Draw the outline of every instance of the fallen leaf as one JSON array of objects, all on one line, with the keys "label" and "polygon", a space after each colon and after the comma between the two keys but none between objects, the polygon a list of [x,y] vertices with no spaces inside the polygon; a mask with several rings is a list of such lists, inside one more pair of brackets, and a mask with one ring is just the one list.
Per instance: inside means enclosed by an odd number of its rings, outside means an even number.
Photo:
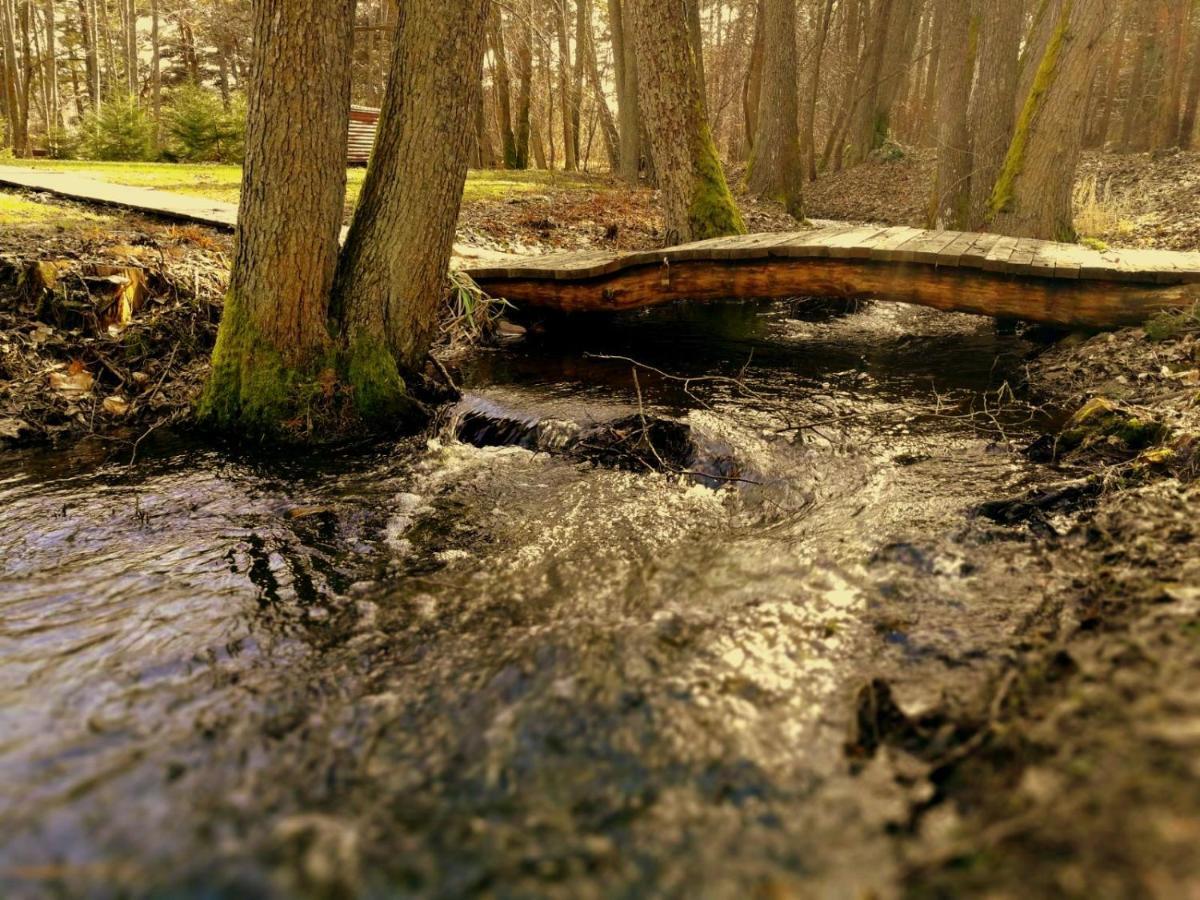
[{"label": "fallen leaf", "polygon": [[53,372],[49,374],[50,387],[71,398],[77,398],[89,393],[94,383],[94,378],[85,369],[74,373]]},{"label": "fallen leaf", "polygon": [[104,399],[102,406],[103,411],[115,416],[123,416],[128,413],[130,404],[124,397],[114,394]]},{"label": "fallen leaf", "polygon": [[22,434],[31,430],[29,424],[23,420],[16,418],[2,418],[0,421],[0,438],[4,439],[15,440],[19,439]]}]

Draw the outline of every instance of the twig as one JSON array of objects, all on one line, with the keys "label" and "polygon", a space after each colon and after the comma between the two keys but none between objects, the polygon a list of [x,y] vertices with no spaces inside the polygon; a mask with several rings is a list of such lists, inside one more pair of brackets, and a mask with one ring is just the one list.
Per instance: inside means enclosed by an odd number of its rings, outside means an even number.
[{"label": "twig", "polygon": [[444,364],[433,353],[429,353],[429,358],[433,363],[445,380],[452,391],[461,396],[462,392]]}]

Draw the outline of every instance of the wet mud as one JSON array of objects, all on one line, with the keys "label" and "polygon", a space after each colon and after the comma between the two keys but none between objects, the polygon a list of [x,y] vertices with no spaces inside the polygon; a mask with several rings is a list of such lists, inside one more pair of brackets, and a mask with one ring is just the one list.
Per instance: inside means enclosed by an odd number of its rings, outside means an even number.
[{"label": "wet mud", "polygon": [[[1119,664],[1106,630],[1131,634],[1161,563],[1181,573],[1152,605],[1181,644],[1193,625],[1188,486],[1151,478],[1129,493],[1043,499],[1083,473],[1023,451],[1068,418],[1052,397],[1029,390],[1028,368],[1045,348],[981,319],[884,304],[820,313],[802,303],[695,306],[533,330],[523,343],[467,355],[454,369],[465,396],[429,436],[283,459],[238,456],[170,434],[152,435],[132,468],[100,443],[0,455],[0,786],[0,885],[5,896],[528,896],[881,897],[1015,891],[1033,865],[1044,895],[1092,889],[1101,870],[1112,897],[1144,875],[1143,868],[1099,870],[1082,849],[1082,833],[1129,796],[1094,791],[1109,744],[1071,718],[1091,720],[1086,705],[1057,706]],[[1122,531],[1139,503],[1180,517],[1173,557],[1150,560]],[[1071,828],[1043,813],[1077,784],[1061,776],[1068,734],[1094,743],[1093,769],[1073,774],[1102,804],[1071,809]],[[1190,883],[1181,843],[1193,818],[1159,819],[1151,802],[1129,822],[1174,830],[1176,857],[1154,843],[1168,887]],[[1162,706],[1146,741],[1190,741],[1158,688]],[[1062,853],[1038,863],[1055,834]],[[1119,553],[1128,566],[1096,568]]]}]

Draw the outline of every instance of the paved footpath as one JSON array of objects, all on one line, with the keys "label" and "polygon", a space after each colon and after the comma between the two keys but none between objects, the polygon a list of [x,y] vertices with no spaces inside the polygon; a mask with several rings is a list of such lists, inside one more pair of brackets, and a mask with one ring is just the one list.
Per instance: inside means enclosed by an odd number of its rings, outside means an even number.
[{"label": "paved footpath", "polygon": [[[158,217],[204,225],[226,231],[234,231],[237,221],[238,205],[203,197],[119,184],[73,173],[0,165],[0,185],[50,193],[66,198],[127,209]],[[454,268],[482,263],[499,264],[521,258],[513,255],[456,242],[453,249]],[[345,240],[347,229],[343,228],[341,236]]]},{"label": "paved footpath", "polygon": [[230,231],[236,226],[238,205],[198,196],[185,195],[160,190],[122,185],[72,173],[34,170],[11,166],[0,166],[0,184],[37,191],[43,191],[78,200],[120,207],[161,217],[205,225]]}]

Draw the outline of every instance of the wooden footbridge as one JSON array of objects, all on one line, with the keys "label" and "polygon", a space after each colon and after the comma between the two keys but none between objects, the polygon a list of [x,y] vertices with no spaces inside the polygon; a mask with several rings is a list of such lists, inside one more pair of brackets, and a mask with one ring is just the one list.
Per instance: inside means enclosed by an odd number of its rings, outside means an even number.
[{"label": "wooden footbridge", "polygon": [[838,297],[901,301],[936,308],[1064,326],[1105,327],[1139,324],[1158,312],[1200,303],[1200,253],[1141,250],[1097,251],[1074,245],[985,234],[923,230],[912,228],[832,224],[804,231],[714,239],[656,251],[555,254],[512,262],[469,265],[464,269],[486,292],[522,307],[567,312],[635,309],[687,299],[700,301],[733,298]]},{"label": "wooden footbridge", "polygon": [[[681,300],[703,301],[736,298],[840,297],[908,302],[941,309],[1066,326],[1105,327],[1138,324],[1164,309],[1190,307],[1200,301],[1200,253],[1146,250],[1091,250],[1075,245],[983,234],[830,223],[800,231],[721,238],[654,251],[573,253],[531,257],[505,255],[456,244],[456,266],[474,278],[485,291],[524,308],[571,312],[636,309]],[[84,201],[111,205],[230,230],[236,225],[237,205],[162,191],[108,183],[74,174],[0,166],[0,185],[48,192]]]}]

